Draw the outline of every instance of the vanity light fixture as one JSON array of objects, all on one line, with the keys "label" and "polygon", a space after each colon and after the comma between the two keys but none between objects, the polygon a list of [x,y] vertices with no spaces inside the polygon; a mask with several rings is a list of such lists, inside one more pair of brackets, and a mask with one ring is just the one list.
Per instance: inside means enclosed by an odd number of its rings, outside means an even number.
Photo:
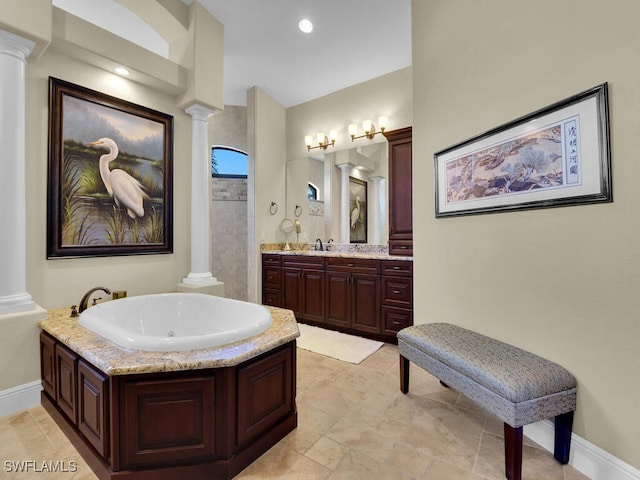
[{"label": "vanity light fixture", "polygon": [[364,133],[363,135],[357,136],[357,128],[358,128],[356,124],[350,124],[348,128],[352,141],[365,137],[369,139],[373,139],[376,134],[384,132],[387,126],[388,122],[388,117],[384,116],[378,116],[378,125],[380,130],[376,132],[376,127],[370,120],[366,120],[362,122],[362,126]]},{"label": "vanity light fixture", "polygon": [[337,130],[329,130],[329,137],[324,133],[318,133],[316,136],[317,141],[317,145],[313,146],[313,135],[305,135],[305,143],[309,152],[311,149],[320,148],[326,150],[330,146],[334,146],[337,138]]}]

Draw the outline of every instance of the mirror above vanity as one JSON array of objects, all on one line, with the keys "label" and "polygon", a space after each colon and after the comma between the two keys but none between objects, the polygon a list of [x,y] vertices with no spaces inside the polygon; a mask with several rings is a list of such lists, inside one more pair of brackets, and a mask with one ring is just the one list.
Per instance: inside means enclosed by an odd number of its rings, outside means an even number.
[{"label": "mirror above vanity", "polygon": [[314,243],[318,238],[325,244],[330,238],[336,243],[364,243],[380,245],[386,245],[388,241],[389,222],[388,193],[388,144],[385,140],[374,143],[340,150],[327,149],[318,153],[310,152],[309,156],[288,161],[287,165],[286,216],[300,221],[300,231],[299,242],[304,243]]}]

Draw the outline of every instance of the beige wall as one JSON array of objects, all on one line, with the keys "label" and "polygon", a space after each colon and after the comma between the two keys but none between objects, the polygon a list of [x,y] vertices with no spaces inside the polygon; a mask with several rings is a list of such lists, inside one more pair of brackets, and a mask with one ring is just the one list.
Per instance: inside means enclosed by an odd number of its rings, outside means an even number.
[{"label": "beige wall", "polygon": [[[280,242],[282,237],[278,227],[284,216],[286,197],[286,169],[285,165],[286,137],[286,110],[259,87],[253,87],[247,93],[247,128],[249,163],[247,195],[248,237],[248,300],[261,302],[261,270],[260,243],[271,243]],[[275,202],[279,209],[274,216],[270,212],[271,202]]]},{"label": "beige wall", "polygon": [[[604,2],[574,0],[525,3],[508,0],[436,0],[413,2],[414,205],[415,299],[415,323],[442,321],[455,323],[510,342],[560,363],[578,377],[578,404],[574,426],[576,434],[636,467],[640,467],[640,384],[637,380],[640,367],[638,341],[640,337],[640,262],[637,181],[639,175],[638,142],[640,102],[637,57],[640,46],[637,25],[640,4],[627,0]],[[434,219],[433,153],[446,147],[599,84],[609,81],[614,203],[444,219]]]}]

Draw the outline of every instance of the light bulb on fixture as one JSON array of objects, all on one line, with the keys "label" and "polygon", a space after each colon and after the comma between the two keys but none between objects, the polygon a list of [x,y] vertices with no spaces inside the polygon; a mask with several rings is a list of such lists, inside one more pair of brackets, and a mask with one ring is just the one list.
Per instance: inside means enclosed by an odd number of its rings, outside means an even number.
[{"label": "light bulb on fixture", "polygon": [[330,130],[328,137],[324,132],[320,132],[316,134],[317,145],[313,146],[313,135],[305,135],[305,143],[309,152],[311,149],[320,148],[326,150],[330,146],[334,146],[337,139],[337,130]]},{"label": "light bulb on fixture", "polygon": [[363,135],[357,136],[357,124],[350,124],[348,128],[352,141],[365,137],[369,139],[373,139],[375,135],[379,133],[383,133],[387,127],[388,121],[388,116],[378,116],[378,125],[380,130],[376,132],[376,128],[371,120],[365,120],[362,122],[362,126],[364,133]]}]

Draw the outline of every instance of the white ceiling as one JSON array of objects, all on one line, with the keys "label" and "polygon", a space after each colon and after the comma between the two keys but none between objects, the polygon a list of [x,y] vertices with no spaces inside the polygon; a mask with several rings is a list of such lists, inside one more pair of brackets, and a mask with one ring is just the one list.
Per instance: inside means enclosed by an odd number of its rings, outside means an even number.
[{"label": "white ceiling", "polygon": [[[202,5],[225,26],[224,65],[224,95],[226,104],[246,105],[246,90],[257,85],[282,105],[288,107],[308,101],[341,89],[411,65],[411,0],[199,0]],[[298,28],[298,22],[303,18],[309,18],[315,27],[310,34],[303,34]]]},{"label": "white ceiling", "polygon": [[[285,107],[293,106],[347,87],[411,65],[411,0],[199,0],[202,5],[224,25],[224,100],[226,105],[246,105],[246,91],[256,85]],[[113,0],[52,0],[55,5],[111,31],[163,56],[167,55],[168,47],[161,37],[137,17]],[[303,34],[298,28],[298,22],[303,18],[309,18],[315,26],[311,34]],[[188,4],[193,0],[182,0]]]}]

